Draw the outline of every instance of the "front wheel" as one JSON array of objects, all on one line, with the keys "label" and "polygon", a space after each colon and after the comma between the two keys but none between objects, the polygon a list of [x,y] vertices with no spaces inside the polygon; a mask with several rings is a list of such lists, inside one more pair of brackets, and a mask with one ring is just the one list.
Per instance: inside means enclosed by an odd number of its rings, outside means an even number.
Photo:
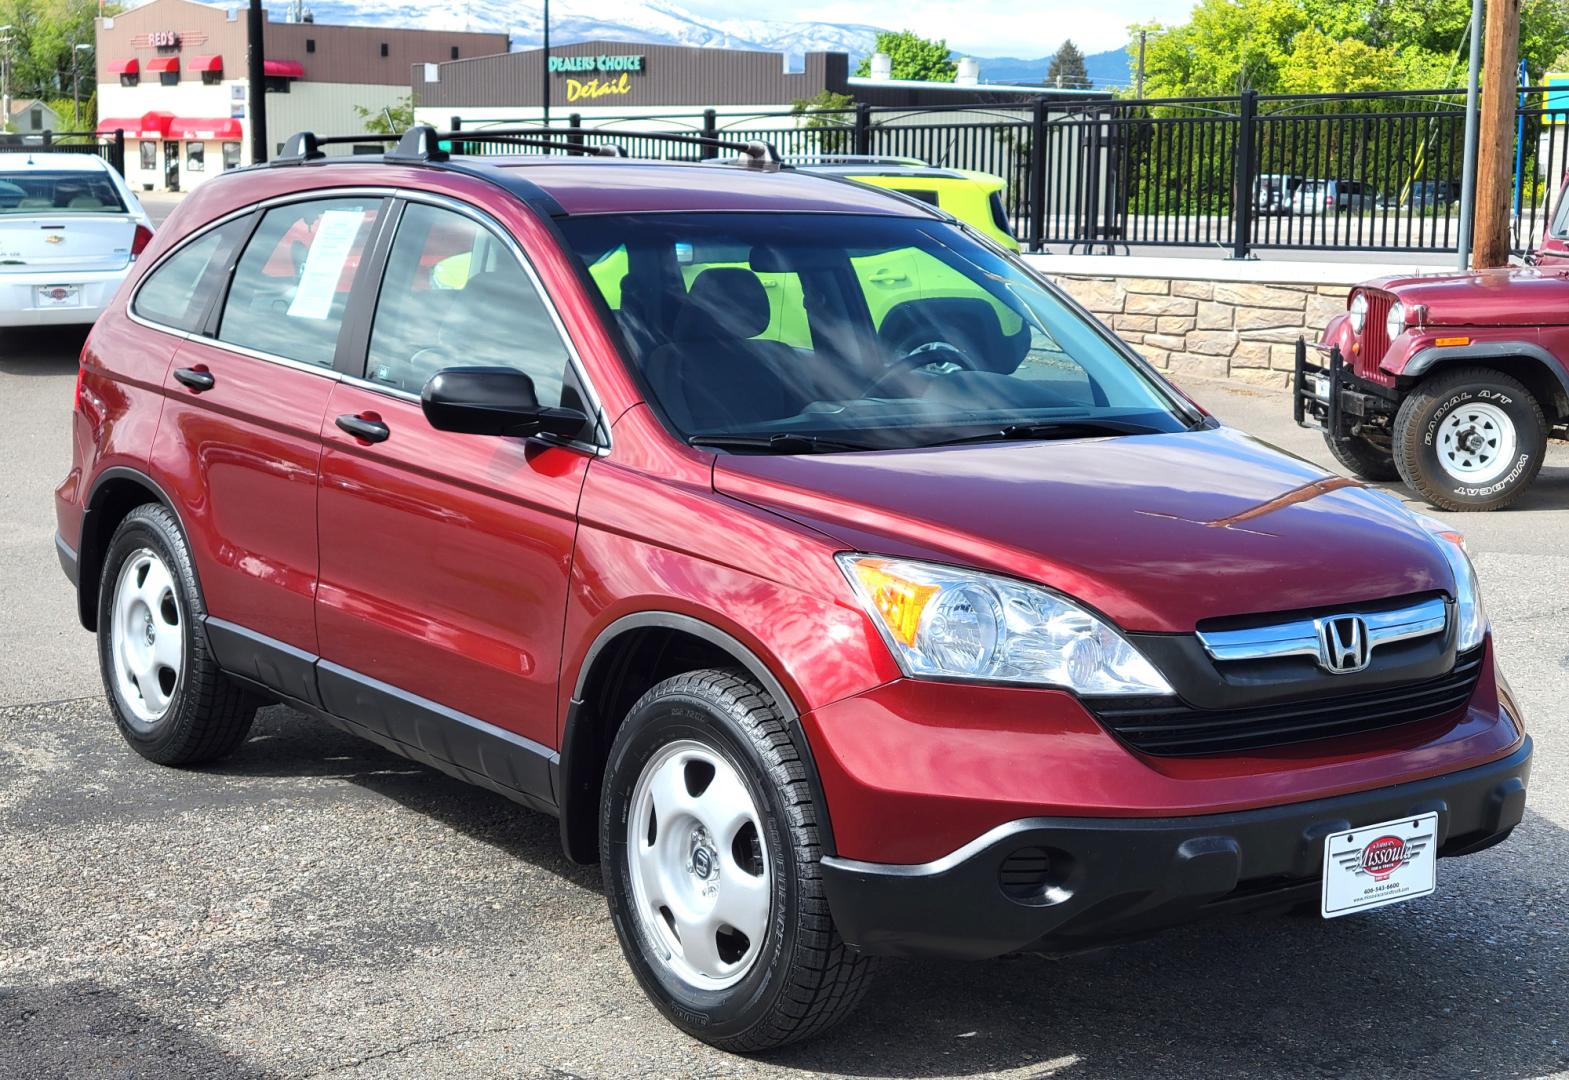
[{"label": "front wheel", "polygon": [[1400,476],[1389,443],[1380,445],[1360,435],[1336,436],[1326,432],[1325,437],[1327,446],[1339,464],[1355,477],[1368,482],[1385,482],[1399,480]]},{"label": "front wheel", "polygon": [[611,748],[602,795],[600,852],[609,907],[625,956],[650,999],[676,1026],[712,1045],[733,1052],[762,1051],[813,1036],[847,1016],[863,994],[873,962],[848,950],[833,925],[821,887],[817,806],[781,715],[766,691],[737,670],[705,670],[678,675],[655,686],[633,707]]},{"label": "front wheel", "polygon": [[1394,460],[1403,480],[1437,508],[1454,511],[1487,511],[1500,509],[1515,501],[1533,482],[1545,458],[1547,426],[1539,402],[1517,379],[1488,368],[1468,367],[1440,373],[1419,386],[1402,402],[1394,424]]}]

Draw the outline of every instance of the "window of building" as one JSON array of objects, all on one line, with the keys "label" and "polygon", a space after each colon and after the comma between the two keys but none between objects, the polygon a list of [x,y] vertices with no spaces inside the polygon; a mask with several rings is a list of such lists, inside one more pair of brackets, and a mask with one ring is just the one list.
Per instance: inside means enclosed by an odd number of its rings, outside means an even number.
[{"label": "window of building", "polygon": [[159,73],[160,85],[165,86],[178,86],[180,79],[180,73],[177,69],[172,71],[163,71]]},{"label": "window of building", "polygon": [[249,225],[248,219],[241,218],[208,232],[187,244],[153,270],[136,294],[133,309],[136,314],[159,324],[186,332],[196,332],[213,294],[221,283],[224,268],[235,246],[242,240]]},{"label": "window of building", "polygon": [[205,71],[201,72],[202,83],[209,86],[222,84],[223,77],[223,73],[220,69],[219,71]]},{"label": "window of building", "polygon": [[457,61],[460,57],[460,50],[458,46],[452,46],[450,52],[450,58]]},{"label": "window of building", "polygon": [[187,143],[186,162],[186,168],[188,172],[205,172],[205,143],[198,141],[191,141]]},{"label": "window of building", "polygon": [[30,119],[31,126],[33,131],[40,131],[44,129],[44,112],[42,106],[36,106],[31,110]]},{"label": "window of building", "polygon": [[225,171],[239,167],[241,159],[241,143],[234,141],[223,142],[222,149],[222,166]]},{"label": "window of building", "polygon": [[266,76],[264,80],[265,92],[286,94],[291,92],[292,79],[282,76]]},{"label": "window of building", "polygon": [[283,205],[267,211],[237,265],[224,308],[218,336],[222,341],[324,368],[331,368],[355,273],[381,207],[380,199],[326,199]]},{"label": "window of building", "polygon": [[497,236],[468,217],[443,209],[415,203],[404,212],[389,258],[370,340],[367,379],[416,395],[435,372],[456,365],[502,366],[521,370],[532,378],[540,405],[560,406],[569,365],[567,349],[539,293],[509,248]]},{"label": "window of building", "polygon": [[313,38],[306,38],[306,52],[313,55],[316,51],[316,40]]},{"label": "window of building", "polygon": [[390,52],[388,43],[383,42],[380,46],[380,56],[383,58],[387,58]]},{"label": "window of building", "polygon": [[143,171],[152,171],[156,169],[156,155],[157,147],[155,142],[148,140],[142,140],[139,144],[140,166]]},{"label": "window of building", "polygon": [[120,82],[123,87],[136,87],[139,83],[139,73],[122,73],[120,76]]}]

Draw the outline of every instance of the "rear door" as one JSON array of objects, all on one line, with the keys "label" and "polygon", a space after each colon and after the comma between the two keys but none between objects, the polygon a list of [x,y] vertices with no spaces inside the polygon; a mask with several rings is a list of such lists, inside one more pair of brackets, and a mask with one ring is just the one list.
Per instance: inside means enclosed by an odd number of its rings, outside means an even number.
[{"label": "rear door", "polygon": [[290,655],[316,652],[314,597],[318,570],[316,512],[321,423],[338,373],[334,365],[340,333],[360,261],[385,213],[385,200],[379,196],[304,199],[267,208],[244,223],[245,237],[228,265],[228,286],[201,319],[200,329],[180,346],[166,380],[167,399],[153,451],[153,471],[168,487],[188,531],[210,616],[219,621],[212,638],[224,665],[309,699],[308,676],[307,665],[289,664]]},{"label": "rear door", "polygon": [[[556,741],[557,685],[578,498],[595,447],[435,431],[425,419],[418,397],[429,377],[447,366],[511,366],[532,376],[539,402],[594,412],[561,327],[531,269],[504,230],[479,212],[450,202],[410,201],[401,213],[366,338],[364,378],[346,378],[334,388],[324,421],[320,519],[321,578],[316,607],[322,661],[319,678],[325,705],[341,715],[380,718],[395,738],[432,748],[431,739],[498,728],[529,741],[536,766]],[[543,779],[519,776],[508,785],[534,791]],[[431,749],[450,761],[458,750]],[[479,762],[464,762],[477,773],[490,771]]]}]

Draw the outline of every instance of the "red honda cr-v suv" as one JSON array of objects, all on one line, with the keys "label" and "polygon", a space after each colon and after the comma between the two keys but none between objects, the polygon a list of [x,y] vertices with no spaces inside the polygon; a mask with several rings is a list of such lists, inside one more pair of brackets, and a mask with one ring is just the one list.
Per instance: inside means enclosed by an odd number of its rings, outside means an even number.
[{"label": "red honda cr-v suv", "polygon": [[602,864],[610,911],[628,960],[655,1004],[683,1029],[727,1049],[758,1050],[820,1031],[855,1005],[877,956],[1067,952],[1216,911],[1309,904],[1331,917],[1442,889],[1435,860],[1496,844],[1521,820],[1531,745],[1497,668],[1475,579],[1457,538],[1392,500],[1218,425],[1019,260],[926,204],[781,167],[755,145],[731,169],[538,153],[482,160],[446,154],[437,132],[418,127],[384,158],[324,159],[313,136],[295,137],[281,162],[215,178],[180,205],[91,335],[81,361],[71,472],[58,491],[59,553],[99,647],[110,709],[126,740],[151,761],[187,766],[237,749],[259,704],[277,700],[559,818],[566,852]]}]

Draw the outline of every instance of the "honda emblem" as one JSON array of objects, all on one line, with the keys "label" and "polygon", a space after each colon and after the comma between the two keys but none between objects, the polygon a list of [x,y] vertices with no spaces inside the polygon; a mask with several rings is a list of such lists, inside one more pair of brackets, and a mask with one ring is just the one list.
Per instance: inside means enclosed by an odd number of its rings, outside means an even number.
[{"label": "honda emblem", "polygon": [[1333,674],[1346,674],[1364,670],[1369,663],[1370,653],[1366,623],[1359,616],[1346,615],[1317,620],[1320,667]]}]

